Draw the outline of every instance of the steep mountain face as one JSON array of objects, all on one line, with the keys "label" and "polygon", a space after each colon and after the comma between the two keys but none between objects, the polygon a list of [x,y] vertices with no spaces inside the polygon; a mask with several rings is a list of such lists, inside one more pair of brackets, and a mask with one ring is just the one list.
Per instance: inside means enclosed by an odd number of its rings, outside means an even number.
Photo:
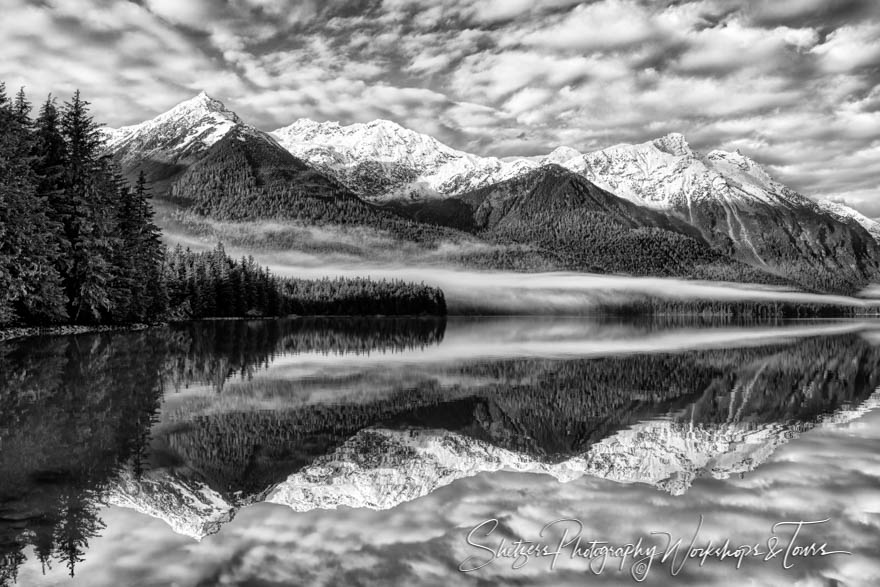
[{"label": "steep mountain face", "polygon": [[223,218],[272,216],[274,209],[287,204],[280,199],[295,200],[309,198],[331,201],[337,199],[352,201],[357,199],[345,187],[289,153],[268,134],[246,124],[222,103],[203,92],[144,123],[118,129],[104,129],[107,150],[120,164],[126,176],[132,177],[143,169],[152,185],[154,194],[192,206],[197,212]]},{"label": "steep mountain face", "polygon": [[114,153],[123,161],[139,158],[146,154],[153,154],[156,158],[172,162],[191,160],[227,134],[232,128],[245,125],[235,113],[229,110],[219,101],[202,92],[193,98],[177,105],[170,110],[150,120],[140,124],[113,129],[105,129],[109,150]]}]

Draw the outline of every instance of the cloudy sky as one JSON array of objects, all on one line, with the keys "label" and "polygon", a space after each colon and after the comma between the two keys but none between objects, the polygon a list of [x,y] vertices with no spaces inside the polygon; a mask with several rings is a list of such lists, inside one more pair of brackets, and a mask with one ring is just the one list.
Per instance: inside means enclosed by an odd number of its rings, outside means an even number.
[{"label": "cloudy sky", "polygon": [[875,0],[598,0],[583,2],[569,0],[193,0],[1,0],[0,38],[5,39],[0,78],[12,89],[25,85],[36,102],[50,91],[63,96],[80,87],[102,121],[115,127],[147,119],[204,89],[258,127],[271,130],[301,117],[350,123],[384,117],[435,137],[455,147],[485,155],[543,154],[562,144],[584,151],[619,143],[644,141],[671,131],[683,132],[695,149],[739,149],[768,166],[775,176],[804,193],[847,202],[871,216],[880,216],[880,6]]}]

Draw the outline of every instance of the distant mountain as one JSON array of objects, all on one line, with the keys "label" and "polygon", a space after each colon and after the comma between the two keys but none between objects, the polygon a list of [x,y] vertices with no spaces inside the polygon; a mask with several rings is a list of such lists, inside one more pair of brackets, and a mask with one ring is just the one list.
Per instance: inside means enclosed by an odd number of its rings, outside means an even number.
[{"label": "distant mountain", "polygon": [[223,103],[202,92],[193,98],[178,104],[168,111],[142,123],[115,129],[105,128],[108,149],[115,154],[124,162],[142,158],[150,154],[169,162],[191,161],[237,126],[250,128],[254,134],[263,134],[252,127],[247,127],[235,113],[227,109]]},{"label": "distant mountain", "polygon": [[263,136],[250,133],[246,127],[232,126],[222,137],[201,153],[201,157],[186,169],[175,182],[170,193],[172,199],[182,202],[192,202],[194,211],[223,219],[273,217],[291,209],[304,200],[318,199],[323,202],[338,200],[357,200],[346,188],[331,178],[325,176]]},{"label": "distant mountain", "polygon": [[508,163],[493,157],[481,157],[453,149],[431,137],[405,128],[391,121],[381,120],[344,126],[333,122],[320,123],[307,119],[300,119],[289,126],[275,130],[271,134],[290,152],[336,178],[359,195],[369,199],[385,200],[391,198],[446,196],[482,187],[511,177],[538,166],[536,162],[526,161]]}]

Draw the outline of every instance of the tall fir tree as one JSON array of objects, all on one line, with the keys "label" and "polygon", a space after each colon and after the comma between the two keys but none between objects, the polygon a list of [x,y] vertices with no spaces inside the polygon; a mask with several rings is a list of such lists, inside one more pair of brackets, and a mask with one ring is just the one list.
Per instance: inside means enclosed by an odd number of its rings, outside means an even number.
[{"label": "tall fir tree", "polygon": [[64,104],[61,117],[61,134],[65,141],[65,151],[63,185],[67,211],[63,216],[64,230],[71,249],[71,267],[64,280],[69,304],[68,313],[74,322],[99,322],[113,313],[115,276],[112,263],[113,249],[119,242],[114,234],[116,218],[114,212],[117,194],[112,180],[100,159],[102,144],[100,132],[88,109],[89,103],[83,100],[78,89],[71,100]]},{"label": "tall fir tree", "polygon": [[54,97],[50,94],[39,110],[34,126],[35,139],[34,143],[35,151],[34,168],[39,178],[37,190],[47,203],[47,216],[60,227],[56,234],[60,254],[56,267],[63,278],[70,272],[70,245],[64,229],[64,220],[71,212],[65,197],[64,180],[64,168],[66,156],[66,148],[60,127],[60,115],[56,106]]},{"label": "tall fir tree", "polygon": [[30,121],[29,116],[32,108],[32,104],[27,98],[24,87],[21,87],[17,93],[12,108],[13,112],[22,124],[29,125]]}]

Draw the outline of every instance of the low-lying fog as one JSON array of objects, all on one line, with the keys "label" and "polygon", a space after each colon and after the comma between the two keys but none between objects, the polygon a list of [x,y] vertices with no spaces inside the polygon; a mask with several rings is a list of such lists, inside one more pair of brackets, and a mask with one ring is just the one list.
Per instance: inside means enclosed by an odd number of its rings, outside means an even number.
[{"label": "low-lying fog", "polygon": [[[272,227],[285,233],[287,240],[293,232],[301,245],[284,250],[271,250],[263,243],[254,247],[226,246],[227,252],[234,257],[251,254],[278,275],[314,279],[325,277],[369,277],[375,279],[396,279],[423,283],[441,288],[445,293],[450,313],[491,314],[573,314],[590,312],[606,304],[617,304],[649,298],[684,301],[698,300],[816,303],[862,307],[880,308],[880,286],[868,287],[862,297],[811,294],[773,286],[665,278],[567,272],[531,273],[468,270],[450,267],[437,261],[452,247],[460,249],[486,245],[471,243],[450,243],[415,254],[408,250],[395,256],[392,244],[373,234],[358,242],[358,235],[332,229],[260,224],[260,229],[240,223],[211,227],[215,232],[230,238],[225,242],[234,242],[239,231],[265,236]],[[211,248],[216,241],[175,232],[164,235],[167,242],[191,247],[195,250]],[[327,249],[329,241],[335,241],[336,249]]]}]

